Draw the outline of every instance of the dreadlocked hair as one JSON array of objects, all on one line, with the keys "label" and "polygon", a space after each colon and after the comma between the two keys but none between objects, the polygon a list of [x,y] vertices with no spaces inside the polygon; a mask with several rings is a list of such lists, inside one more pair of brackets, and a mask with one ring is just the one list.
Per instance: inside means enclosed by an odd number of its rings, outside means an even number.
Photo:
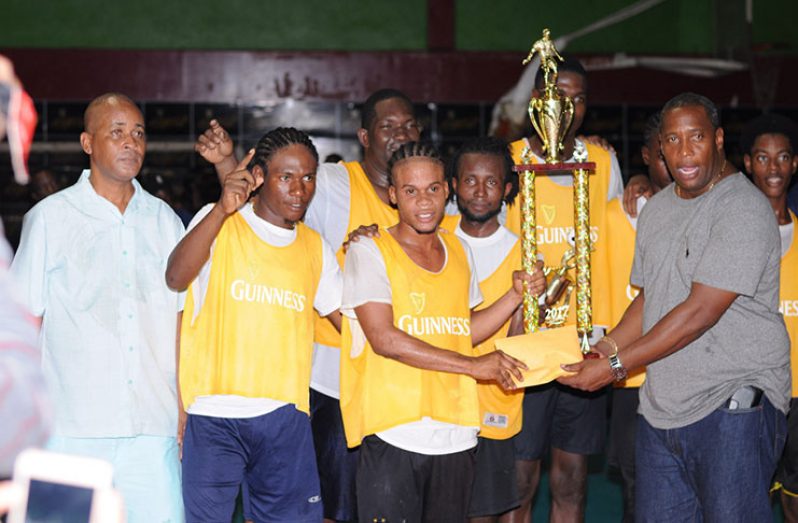
[{"label": "dreadlocked hair", "polygon": [[505,141],[496,137],[488,136],[470,140],[461,146],[450,159],[447,165],[447,177],[450,187],[450,199],[453,200],[455,193],[452,186],[452,180],[457,179],[460,163],[463,155],[470,154],[476,154],[492,156],[500,158],[503,164],[504,184],[511,183],[511,188],[504,200],[508,205],[513,203],[519,191],[519,178],[517,173],[513,170],[514,162],[509,147]]},{"label": "dreadlocked hair", "polygon": [[317,163],[319,159],[317,151],[309,136],[304,132],[292,127],[279,127],[265,134],[257,143],[255,149],[255,154],[247,166],[247,170],[251,171],[256,166],[260,166],[263,171],[264,176],[268,174],[267,165],[272,156],[281,149],[288,146],[296,144],[305,146],[310,152]]},{"label": "dreadlocked hair", "polygon": [[388,163],[388,179],[389,185],[393,185],[393,169],[398,163],[411,158],[426,158],[438,162],[445,168],[444,162],[438,150],[431,144],[419,142],[409,142],[399,147],[392,155]]}]

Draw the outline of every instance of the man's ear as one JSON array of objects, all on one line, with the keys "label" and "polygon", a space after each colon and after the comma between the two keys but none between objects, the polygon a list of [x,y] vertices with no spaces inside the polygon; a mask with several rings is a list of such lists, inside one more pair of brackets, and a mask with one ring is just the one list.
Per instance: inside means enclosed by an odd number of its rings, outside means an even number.
[{"label": "man's ear", "polygon": [[367,129],[363,128],[359,128],[357,131],[358,140],[362,146],[362,147],[367,148],[369,147],[369,137]]},{"label": "man's ear", "polygon": [[395,186],[391,185],[388,188],[388,194],[390,203],[394,206],[396,206],[397,205],[396,192]]},{"label": "man's ear", "polygon": [[753,173],[752,171],[751,158],[750,154],[745,154],[743,157],[744,166],[747,173],[752,175]]},{"label": "man's ear", "polygon": [[715,142],[716,148],[719,152],[723,152],[724,142],[724,131],[722,127],[718,127],[715,132]]},{"label": "man's ear", "polygon": [[255,181],[255,185],[252,189],[253,191],[262,185],[265,180],[266,175],[260,165],[255,165],[252,170],[251,173]]},{"label": "man's ear", "polygon": [[641,148],[641,154],[644,165],[649,166],[650,164],[650,155],[651,153],[649,148],[648,145],[643,145]]},{"label": "man's ear", "polygon": [[87,155],[92,155],[92,135],[84,131],[80,136],[80,143],[83,150]]}]

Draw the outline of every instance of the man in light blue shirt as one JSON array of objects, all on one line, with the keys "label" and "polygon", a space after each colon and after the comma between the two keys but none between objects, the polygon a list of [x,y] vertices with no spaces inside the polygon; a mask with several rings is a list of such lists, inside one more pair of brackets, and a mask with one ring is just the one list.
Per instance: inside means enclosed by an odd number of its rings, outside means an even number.
[{"label": "man in light blue shirt", "polygon": [[114,463],[115,484],[125,498],[128,522],[176,522],[184,520],[180,490],[175,355],[180,295],[167,288],[164,277],[167,258],[184,233],[182,223],[172,210],[162,201],[144,191],[135,179],[141,167],[147,143],[142,114],[127,96],[111,93],[96,98],[86,110],[81,145],[91,162],[76,184],[41,201],[24,217],[20,246],[11,268],[23,290],[23,297],[33,314],[42,317],[42,367],[55,404],[55,431],[50,446],[53,450],[102,458]]}]

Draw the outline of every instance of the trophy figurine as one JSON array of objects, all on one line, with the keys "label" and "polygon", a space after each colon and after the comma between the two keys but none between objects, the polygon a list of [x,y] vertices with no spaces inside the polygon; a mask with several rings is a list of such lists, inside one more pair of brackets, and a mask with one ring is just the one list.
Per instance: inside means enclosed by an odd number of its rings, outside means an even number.
[{"label": "trophy figurine", "polygon": [[[567,316],[573,282],[575,280],[577,332],[583,356],[590,352],[588,338],[592,328],[590,269],[589,180],[589,172],[595,170],[595,164],[587,161],[587,151],[578,143],[573,155],[576,163],[562,163],[563,141],[573,120],[574,105],[571,99],[560,94],[557,88],[557,60],[563,60],[550,38],[550,31],[544,28],[542,38],[535,42],[524,63],[528,63],[536,53],[540,56],[540,66],[544,73],[545,86],[542,98],[533,98],[529,105],[530,120],[543,145],[545,163],[533,163],[533,154],[527,147],[522,154],[522,164],[515,167],[520,176],[521,194],[521,204],[522,268],[528,272],[532,269],[537,258],[535,183],[536,174],[572,173],[574,180],[574,249],[564,255],[561,266],[553,270],[557,276],[552,283],[560,287],[556,294],[565,298],[565,305],[549,309],[544,322],[547,327],[562,326]],[[537,299],[526,292],[524,298],[524,325],[527,333],[539,330],[539,305]],[[565,275],[573,267],[576,277],[572,280]]]}]

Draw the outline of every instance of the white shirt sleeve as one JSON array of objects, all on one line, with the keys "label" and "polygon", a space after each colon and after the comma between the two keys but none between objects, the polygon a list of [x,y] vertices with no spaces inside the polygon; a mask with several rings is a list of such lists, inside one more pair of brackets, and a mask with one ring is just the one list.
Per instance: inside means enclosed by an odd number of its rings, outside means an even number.
[{"label": "white shirt sleeve", "polygon": [[45,214],[42,205],[36,205],[24,216],[19,247],[11,265],[10,270],[16,282],[16,286],[21,293],[21,300],[35,316],[43,316],[46,308],[48,261],[48,256],[57,245],[47,241],[47,227]]},{"label": "white shirt sleeve", "polygon": [[607,202],[611,201],[615,198],[622,197],[624,189],[622,176],[620,167],[618,162],[617,157],[614,153],[610,153],[611,162],[610,169],[610,176],[608,188]]},{"label": "white shirt sleeve", "polygon": [[314,308],[318,311],[321,316],[326,316],[333,312],[341,307],[341,301],[343,286],[343,275],[341,271],[334,252],[328,243],[322,237],[322,256],[323,262],[321,275],[314,302]]},{"label": "white shirt sleeve", "polygon": [[458,237],[459,240],[466,252],[469,268],[470,275],[469,290],[469,308],[472,309],[478,305],[483,301],[483,296],[479,287],[478,275],[477,275],[475,258],[471,249],[465,241]]},{"label": "white shirt sleeve", "polygon": [[318,167],[316,182],[316,192],[306,212],[304,220],[305,224],[320,233],[329,244],[336,250],[345,240],[348,233],[350,194],[348,169],[342,164],[323,163]]},{"label": "white shirt sleeve", "polygon": [[347,253],[343,277],[343,290],[341,312],[352,318],[355,318],[354,309],[359,306],[369,302],[392,304],[392,291],[385,264],[379,249],[371,238],[362,238],[358,241],[351,244]]}]

